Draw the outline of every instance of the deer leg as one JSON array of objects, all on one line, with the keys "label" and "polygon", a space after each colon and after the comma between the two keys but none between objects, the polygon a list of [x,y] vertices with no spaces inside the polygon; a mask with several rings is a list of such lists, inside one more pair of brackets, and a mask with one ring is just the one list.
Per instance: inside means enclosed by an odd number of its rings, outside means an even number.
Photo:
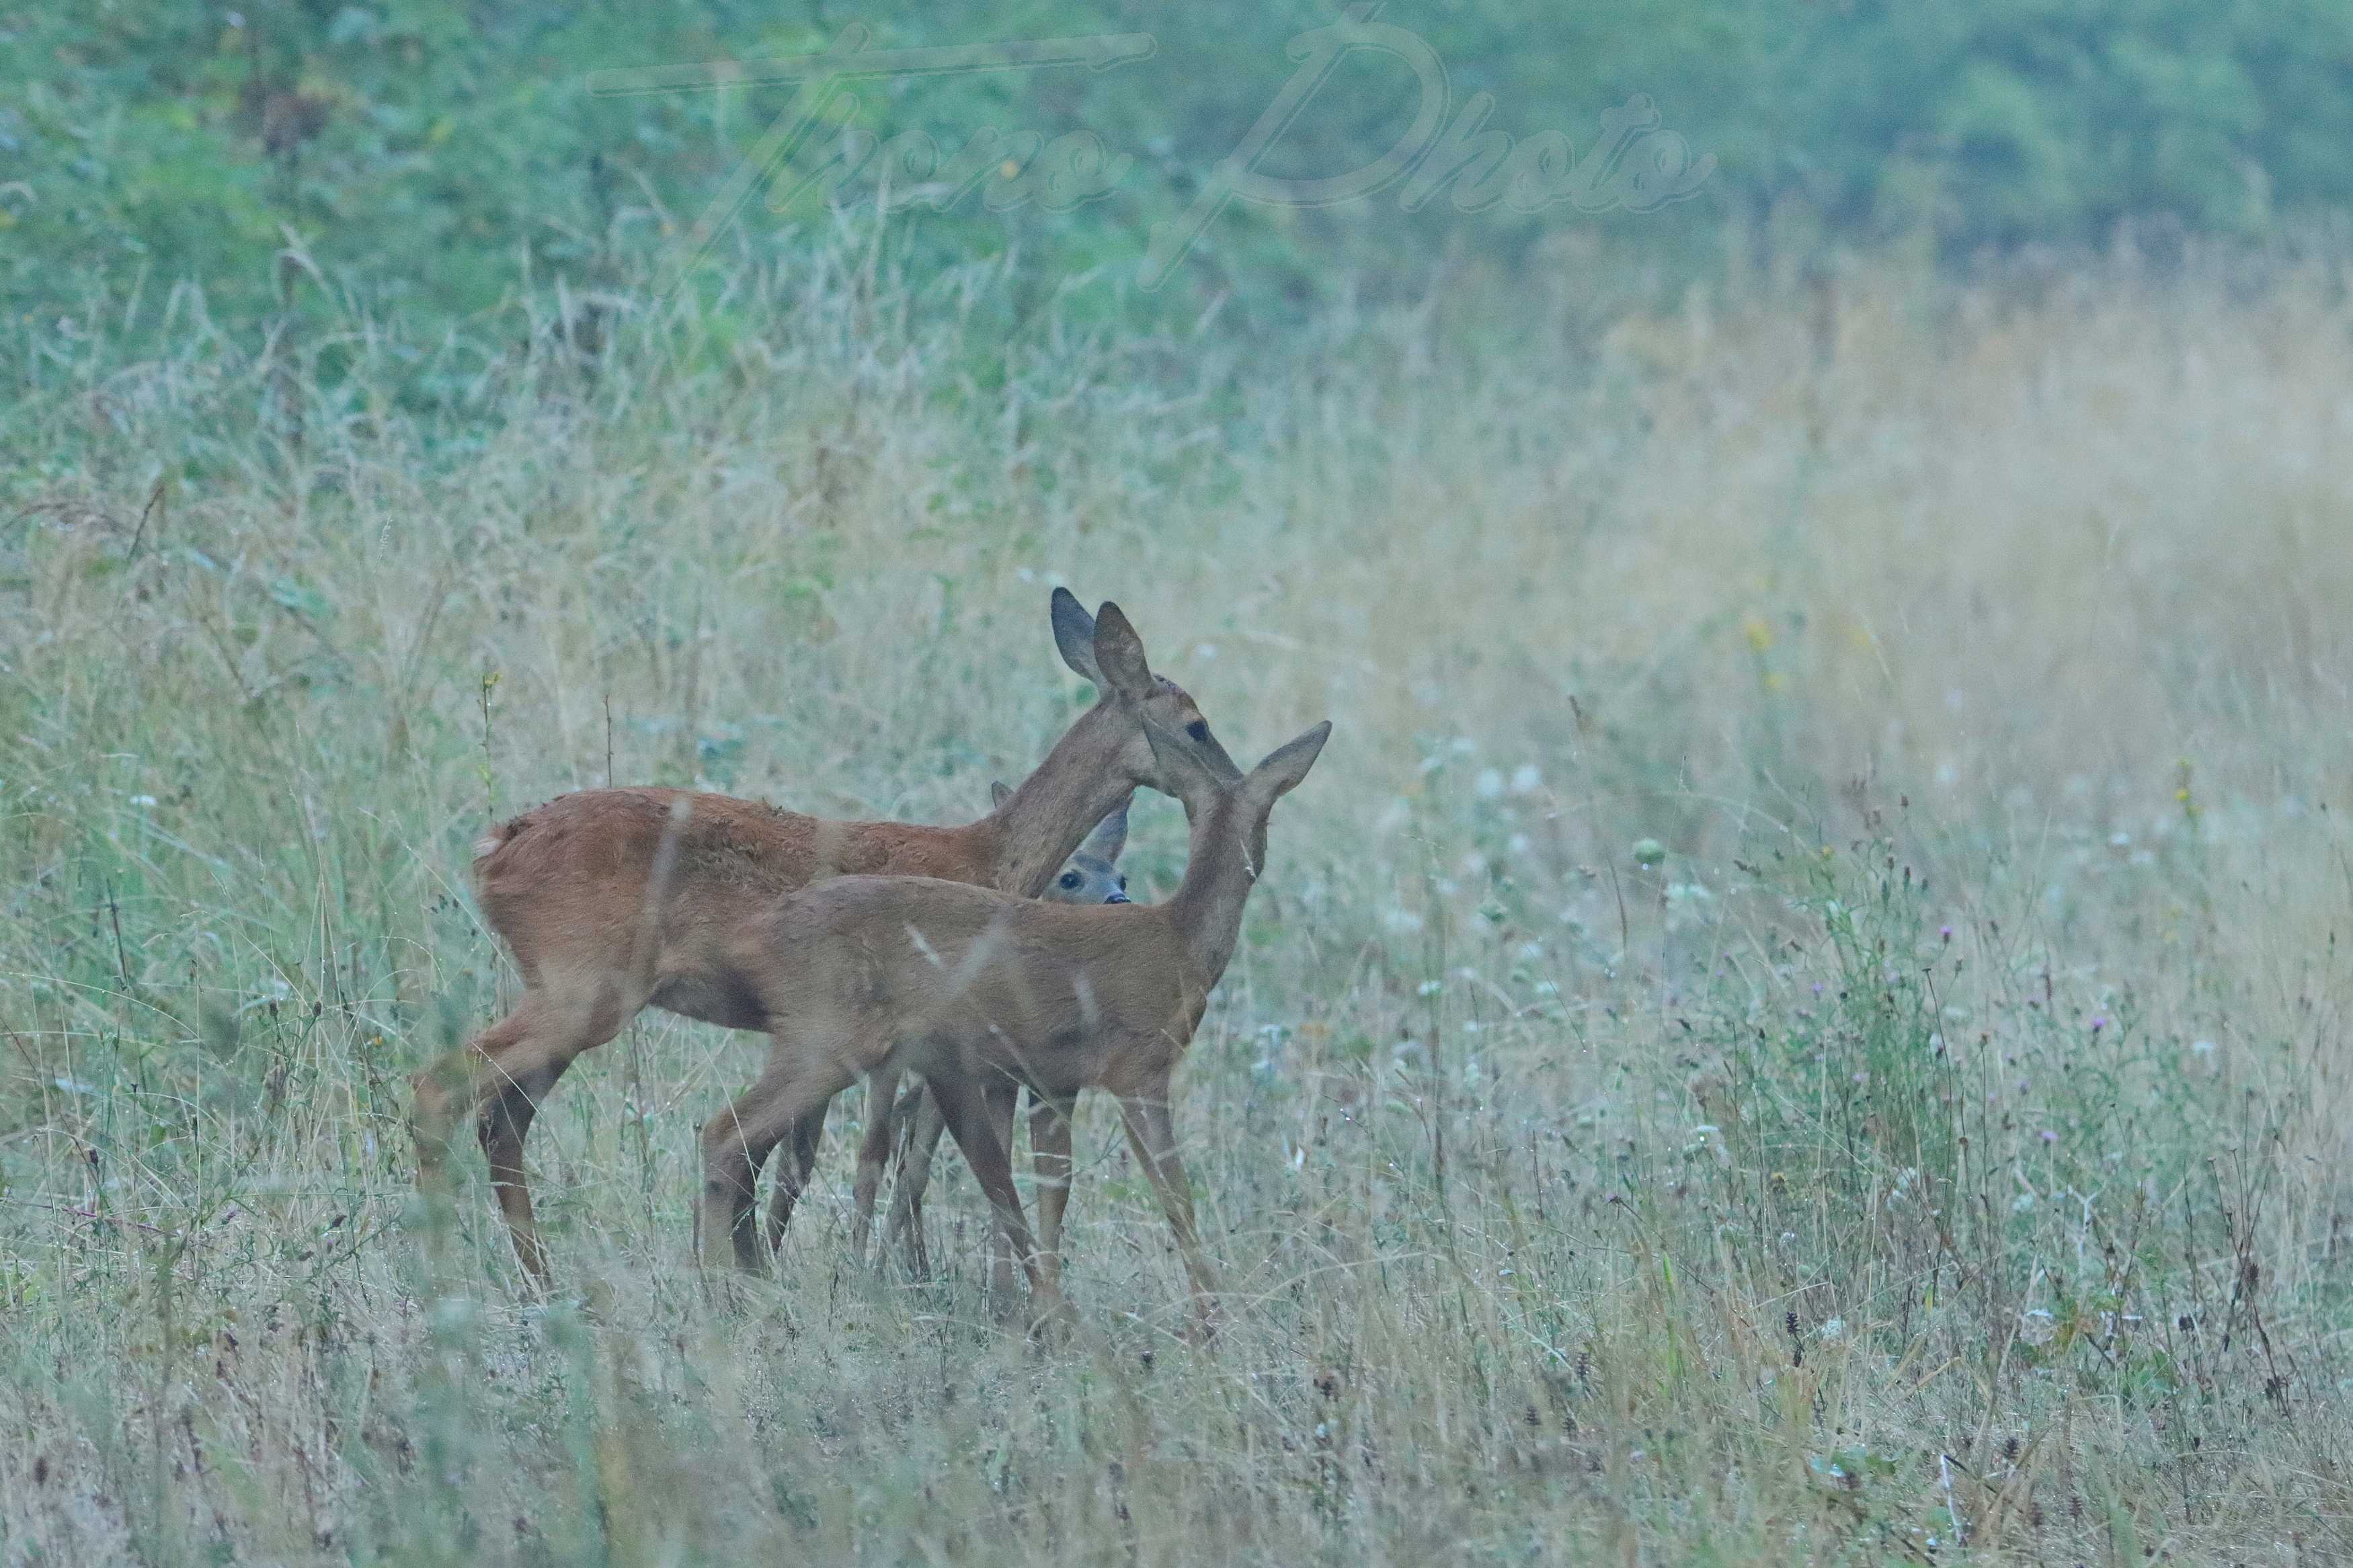
[{"label": "deer leg", "polygon": [[893,1110],[900,1074],[896,1068],[886,1068],[869,1076],[866,1123],[859,1150],[851,1233],[853,1254],[862,1266],[865,1258],[881,1174],[890,1158],[895,1127]]},{"label": "deer leg", "polygon": [[816,1138],[831,1099],[856,1079],[831,1055],[802,1054],[784,1048],[782,1041],[768,1068],[748,1092],[705,1124],[700,1134],[705,1175],[698,1226],[698,1261],[710,1263],[723,1237],[731,1245],[736,1268],[754,1275],[766,1272],[756,1221],[754,1184],[768,1153],[789,1133],[796,1138],[796,1163],[805,1156],[813,1165]]},{"label": "deer leg", "polygon": [[1076,1095],[1038,1098],[1033,1091],[1030,1121],[1030,1132],[1039,1212],[1039,1235],[1041,1268],[1059,1287],[1061,1276],[1060,1235],[1071,1182],[1072,1117]]},{"label": "deer leg", "polygon": [[[772,1194],[766,1240],[767,1251],[773,1256],[780,1251],[785,1234],[798,1200],[806,1191],[817,1163],[828,1107],[795,1124],[790,1131],[792,1152],[789,1163],[779,1168]],[[754,1162],[755,1174],[765,1155]]]},{"label": "deer leg", "polygon": [[[1020,1085],[1011,1078],[993,1077],[985,1082],[981,1095],[998,1148],[1004,1152],[1009,1167]],[[1000,1227],[992,1229],[988,1255],[988,1289],[993,1300],[1010,1300],[1014,1289],[1015,1257],[1010,1253],[1010,1239]]]},{"label": "deer leg", "polygon": [[1031,1290],[1034,1322],[1041,1323],[1062,1310],[1058,1288],[1041,1275],[1037,1263],[1034,1242],[1026,1223],[1006,1152],[998,1142],[982,1090],[968,1081],[945,1074],[929,1081],[945,1123],[995,1210],[997,1223],[1028,1278]]},{"label": "deer leg", "polygon": [[1176,1147],[1166,1082],[1163,1080],[1140,1093],[1121,1095],[1121,1109],[1129,1140],[1158,1198],[1175,1237],[1190,1281],[1195,1304],[1204,1331],[1213,1331],[1218,1320],[1216,1275],[1199,1245],[1188,1178]]},{"label": "deer leg", "polygon": [[487,1159],[493,1190],[520,1261],[539,1289],[547,1290],[552,1272],[538,1234],[522,1158],[524,1142],[540,1104],[569,1067],[569,1059],[554,1061],[510,1084],[483,1108],[477,1121],[478,1138]]},{"label": "deer leg", "polygon": [[569,1003],[543,986],[529,992],[512,1012],[461,1050],[448,1055],[417,1073],[412,1080],[411,1126],[418,1154],[420,1191],[446,1194],[449,1133],[469,1115],[478,1118],[478,1135],[490,1159],[495,1190],[519,1259],[539,1290],[549,1289],[551,1275],[537,1233],[522,1160],[523,1144],[538,1104],[575,1058],[612,1038],[645,999],[599,986],[583,1005]]},{"label": "deer leg", "polygon": [[893,1202],[886,1234],[886,1245],[892,1238],[902,1239],[912,1278],[927,1279],[929,1270],[921,1218],[921,1208],[935,1152],[945,1124],[928,1085],[917,1088],[908,1098],[917,1102],[912,1109],[902,1101],[893,1117],[910,1128],[901,1166],[895,1184]]}]

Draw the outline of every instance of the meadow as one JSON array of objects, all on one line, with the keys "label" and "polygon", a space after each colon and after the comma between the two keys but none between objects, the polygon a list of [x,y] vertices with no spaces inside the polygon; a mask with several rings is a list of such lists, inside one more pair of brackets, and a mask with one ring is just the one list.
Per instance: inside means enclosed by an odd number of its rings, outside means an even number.
[{"label": "meadow", "polygon": [[[845,247],[828,260],[737,275],[725,318],[628,293],[522,319],[494,345],[406,342],[364,321],[267,342],[216,325],[184,289],[167,356],[123,364],[98,320],[26,360],[0,437],[0,1560],[63,1563],[1269,1562],[2323,1563],[2353,1552],[2353,1190],[2346,1179],[2353,765],[2353,303],[2333,266],[2093,261],[1975,284],[1858,262],[1813,287],[1763,266],[1605,309],[1568,253],[1514,292],[1321,318],[1295,346],[1035,330],[997,372],[970,352],[958,310],[1008,283],[986,268],[917,289]],[[1279,808],[1241,945],[1181,1075],[1177,1126],[1228,1291],[1219,1335],[1188,1340],[1183,1275],[1108,1106],[1082,1104],[1069,1247],[1077,1331],[1033,1344],[987,1310],[978,1194],[947,1157],[927,1210],[933,1279],[860,1271],[844,1247],[858,1095],[838,1102],[816,1189],[771,1284],[716,1300],[690,1267],[696,1128],[757,1070],[763,1042],[649,1014],[568,1077],[540,1120],[532,1162],[564,1294],[526,1291],[470,1146],[446,1225],[414,1202],[406,1075],[491,1019],[516,982],[470,907],[466,848],[488,821],[606,781],[691,784],[833,816],[966,821],[1036,762],[1089,694],[1055,658],[1045,611],[1054,584],[1119,604],[1245,764],[1320,718],[1336,726],[1316,773]],[[1124,866],[1145,900],[1182,873],[1181,810],[1142,796]],[[427,414],[394,390],[424,364],[450,395]]]}]

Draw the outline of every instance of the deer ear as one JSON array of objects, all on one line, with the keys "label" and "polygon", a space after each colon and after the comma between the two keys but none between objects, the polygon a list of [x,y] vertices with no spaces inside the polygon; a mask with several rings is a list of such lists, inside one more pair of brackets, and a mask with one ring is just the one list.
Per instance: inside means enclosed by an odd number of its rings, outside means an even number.
[{"label": "deer ear", "polygon": [[1311,770],[1331,731],[1331,722],[1327,720],[1271,753],[1255,767],[1243,782],[1243,789],[1270,808],[1274,801],[1298,785]]},{"label": "deer ear", "polygon": [[1094,660],[1112,688],[1132,699],[1140,700],[1149,695],[1155,684],[1140,637],[1115,603],[1105,601],[1099,609],[1094,623]]},{"label": "deer ear", "polygon": [[990,785],[992,809],[1001,808],[1013,794],[1011,787],[1000,781],[993,781]]},{"label": "deer ear", "polygon": [[1057,647],[1067,667],[1099,688],[1105,686],[1095,654],[1096,624],[1068,588],[1058,586],[1053,590],[1050,605],[1050,617]]},{"label": "deer ear", "polygon": [[1124,848],[1127,834],[1128,815],[1132,795],[1129,801],[1124,801],[1094,827],[1078,847],[1078,852],[1094,856],[1107,863],[1115,862]]}]

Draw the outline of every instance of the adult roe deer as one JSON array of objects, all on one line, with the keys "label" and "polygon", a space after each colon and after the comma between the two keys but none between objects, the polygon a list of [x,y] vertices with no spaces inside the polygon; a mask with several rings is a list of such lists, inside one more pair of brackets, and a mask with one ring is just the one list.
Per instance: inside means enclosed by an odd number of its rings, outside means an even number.
[{"label": "adult roe deer", "polygon": [[1027,1274],[1037,1321],[1062,1310],[1056,1253],[1061,1205],[1052,1187],[1039,1192],[1048,1264],[1041,1266],[986,1100],[1023,1085],[1065,1114],[1082,1088],[1104,1088],[1119,1097],[1125,1130],[1173,1231],[1204,1323],[1213,1321],[1216,1280],[1195,1232],[1191,1193],[1175,1144],[1168,1091],[1174,1071],[1236,946],[1244,904],[1264,862],[1267,819],[1276,800],[1304,778],[1330,732],[1327,721],[1271,754],[1245,777],[1229,781],[1150,721],[1145,731],[1188,813],[1191,848],[1182,883],[1166,903],[1076,909],[934,879],[860,876],[828,882],[783,902],[740,939],[736,967],[756,977],[772,1022],[770,1060],[758,1083],[702,1129],[704,1173],[697,1249],[706,1258],[728,1238],[737,1268],[757,1274],[766,1266],[754,1202],[758,1170],[777,1143],[852,1083],[889,1071],[920,1072],[994,1208],[1006,1241]]},{"label": "adult roe deer", "polygon": [[[477,846],[474,873],[484,920],[512,950],[526,989],[514,1009],[471,1043],[415,1075],[412,1116],[423,1186],[438,1185],[449,1137],[461,1119],[475,1115],[497,1197],[521,1263],[541,1290],[551,1283],[522,1158],[538,1105],[577,1057],[608,1041],[647,1005],[730,1028],[765,1030],[786,998],[743,967],[738,933],[763,920],[783,897],[827,878],[853,873],[919,873],[1034,898],[1089,830],[1138,786],[1173,792],[1172,760],[1213,776],[1240,777],[1188,693],[1150,671],[1141,639],[1114,603],[1092,618],[1065,588],[1051,600],[1052,631],[1064,663],[1097,687],[1098,701],[1071,725],[1036,770],[990,816],[961,827],[825,820],[730,797],[663,789],[607,789],[570,794],[496,826]],[[799,1181],[813,1163],[821,1121],[795,1131]]]}]

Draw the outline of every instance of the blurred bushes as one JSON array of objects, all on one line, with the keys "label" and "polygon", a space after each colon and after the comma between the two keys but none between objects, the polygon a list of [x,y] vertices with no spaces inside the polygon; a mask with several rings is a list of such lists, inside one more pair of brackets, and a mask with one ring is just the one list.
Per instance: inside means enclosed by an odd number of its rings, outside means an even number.
[{"label": "blurred bushes", "polygon": [[[2121,225],[2265,238],[2344,208],[2353,184],[2353,12],[2327,0],[2216,7],[2173,0],[2004,0],[1972,7],[1662,0],[1529,15],[1495,0],[1390,5],[1378,18],[1424,39],[1445,67],[1453,124],[1476,93],[1493,95],[1486,129],[1518,139],[1556,132],[1580,154],[1606,145],[1601,116],[1641,93],[1715,170],[1693,201],[1651,212],[1462,212],[1443,194],[1405,212],[1398,190],[1326,208],[1227,207],[1166,290],[1132,286],[1153,228],[1178,218],[1293,74],[1286,43],[1336,16],[1325,5],[1208,3],[1174,16],[1124,4],[944,2],[906,21],[817,4],[789,10],[733,4],[280,0],[169,7],[116,3],[75,7],[0,5],[0,362],[39,359],[45,335],[89,331],[94,310],[164,329],[174,284],[195,280],[214,315],[260,323],[286,311],[335,316],[354,294],[424,343],[558,280],[586,301],[678,239],[791,100],[789,84],[617,97],[591,93],[592,70],[813,52],[859,25],[876,50],[1149,30],[1155,52],[1139,61],[856,81],[828,101],[789,169],[763,183],[721,242],[732,253],[795,247],[831,225],[833,203],[872,204],[892,136],[920,130],[950,154],[987,127],[1005,134],[1008,163],[1031,162],[1018,135],[1098,137],[1117,179],[1098,201],[992,176],[939,211],[911,208],[888,232],[886,260],[922,279],[1018,251],[1024,289],[986,296],[1008,332],[1041,318],[1192,325],[1214,306],[1224,331],[1260,331],[1334,296],[1418,296],[1466,265],[1509,275],[1555,230],[1581,226],[1654,265],[1691,265],[1741,230],[1870,243],[1925,236],[1949,258],[2035,244],[2105,244]],[[1369,165],[1405,134],[1418,107],[1414,76],[1398,58],[1351,54],[1265,155],[1261,173],[1305,178]]]}]

